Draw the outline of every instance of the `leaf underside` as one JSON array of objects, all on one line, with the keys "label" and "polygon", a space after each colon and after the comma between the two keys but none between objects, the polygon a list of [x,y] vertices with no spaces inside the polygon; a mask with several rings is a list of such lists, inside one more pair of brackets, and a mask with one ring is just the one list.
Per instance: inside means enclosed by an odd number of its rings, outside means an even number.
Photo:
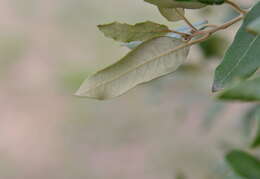
[{"label": "leaf underside", "polygon": [[76,94],[76,95],[99,99],[101,100],[115,97],[121,95],[137,85],[150,81],[154,79],[173,72],[184,62],[189,52],[189,48],[183,48],[176,51],[174,49],[179,46],[185,44],[181,40],[168,37],[159,37],[152,39],[145,42],[133,50],[129,53],[122,59],[118,62],[102,70],[95,74],[85,81]]}]

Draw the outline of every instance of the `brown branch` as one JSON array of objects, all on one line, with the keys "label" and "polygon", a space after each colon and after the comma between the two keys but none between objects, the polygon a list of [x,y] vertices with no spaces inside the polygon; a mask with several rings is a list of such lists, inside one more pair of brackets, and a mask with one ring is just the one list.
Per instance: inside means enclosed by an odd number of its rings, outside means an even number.
[{"label": "brown branch", "polygon": [[225,0],[226,3],[228,4],[235,10],[239,13],[244,15],[247,14],[247,11],[244,10],[239,7],[240,6],[235,3],[229,0]]},{"label": "brown branch", "polygon": [[182,19],[186,22],[186,24],[192,28],[193,30],[194,31],[198,31],[198,29],[191,24],[193,23],[190,23],[190,22],[184,15],[180,13],[178,9],[177,8],[175,9],[179,16],[183,18]]},{"label": "brown branch", "polygon": [[244,18],[244,15],[241,15],[233,19],[232,20],[225,23],[212,29],[208,30],[198,31],[191,35],[190,37],[192,38],[199,35],[204,34],[210,34],[210,35],[218,31],[223,30],[229,27],[238,22]]},{"label": "brown branch", "polygon": [[[228,0],[225,1],[230,4],[232,4],[232,7],[236,8],[240,13],[240,16],[237,17],[219,26],[215,25],[207,25],[204,27],[210,27],[213,29],[207,30],[198,30],[180,13],[176,10],[179,15],[183,17],[183,18],[190,27],[194,30],[193,34],[186,36],[186,39],[183,33],[182,37],[188,42],[175,48],[167,52],[168,53],[172,53],[176,51],[193,45],[204,41],[208,39],[211,35],[221,30],[223,30],[233,25],[241,20],[246,16],[244,15],[248,12],[242,10],[239,6],[232,2],[230,3],[230,1]],[[197,39],[193,40],[191,39],[198,36],[202,36],[201,35],[203,36]],[[180,34],[180,32],[176,31],[177,33]],[[172,32],[174,32],[173,30]]]},{"label": "brown branch", "polygon": [[184,32],[180,32],[175,30],[168,29],[170,30],[158,31],[159,32],[170,32],[175,33],[182,36],[182,37],[186,37],[191,35],[189,34]]}]

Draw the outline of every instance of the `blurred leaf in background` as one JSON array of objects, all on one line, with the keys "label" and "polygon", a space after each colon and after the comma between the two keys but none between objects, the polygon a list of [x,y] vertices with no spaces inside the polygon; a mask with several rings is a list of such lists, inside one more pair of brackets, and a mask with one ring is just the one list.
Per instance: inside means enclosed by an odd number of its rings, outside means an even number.
[{"label": "blurred leaf in background", "polygon": [[214,127],[215,123],[219,120],[219,118],[223,113],[227,107],[225,103],[221,102],[214,102],[213,104],[209,106],[207,110],[205,112],[205,116],[203,121],[202,122],[202,126],[203,130],[207,131],[211,131],[209,130]]},{"label": "blurred leaf in background", "polygon": [[235,150],[230,152],[226,155],[226,159],[229,164],[234,171],[241,176],[246,178],[249,179],[259,179],[260,177],[260,160],[251,155],[247,153],[242,151]]},{"label": "blurred leaf in background", "polygon": [[247,28],[248,32],[249,32],[255,35],[260,35],[260,18],[257,18],[257,19],[250,23]]},{"label": "blurred leaf in background", "polygon": [[3,73],[8,71],[9,67],[13,64],[17,63],[25,54],[27,51],[27,47],[28,49],[29,42],[25,35],[24,34],[14,33],[4,33],[0,34],[0,73]]},{"label": "blurred leaf in background", "polygon": [[222,100],[237,101],[247,101],[245,102],[254,101],[259,101],[260,99],[260,77],[257,77],[251,80],[240,82],[242,83],[235,84],[231,86],[222,92],[218,95],[218,98]]},{"label": "blurred leaf in background", "polygon": [[211,37],[206,41],[203,42],[199,44],[200,48],[201,48],[206,60],[213,58],[213,57],[218,58],[220,59],[224,54],[226,50],[228,42],[226,38],[222,37],[222,36],[217,34]]}]

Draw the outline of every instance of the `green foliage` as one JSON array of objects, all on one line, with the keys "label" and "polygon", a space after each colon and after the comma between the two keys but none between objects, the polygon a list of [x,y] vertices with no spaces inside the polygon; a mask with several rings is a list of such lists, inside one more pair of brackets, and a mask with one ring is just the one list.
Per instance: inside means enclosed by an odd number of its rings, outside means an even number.
[{"label": "green foliage", "polygon": [[219,99],[226,100],[230,100],[247,101],[245,102],[254,101],[259,101],[260,99],[260,77],[257,77],[257,78],[243,82],[233,85],[222,92],[220,94],[218,97]]},{"label": "green foliage", "polygon": [[207,60],[208,59],[212,57],[216,57],[218,58],[222,57],[225,52],[225,47],[227,46],[226,44],[228,43],[226,39],[221,36],[217,35],[216,35],[212,37],[208,39],[208,40],[201,43],[199,45],[202,50],[203,53]]},{"label": "green foliage", "polygon": [[199,0],[199,2],[206,4],[210,4],[211,5],[215,4],[219,5],[224,3],[226,1],[224,0]]},{"label": "green foliage", "polygon": [[248,179],[259,179],[260,177],[260,161],[256,158],[249,154],[248,154],[245,152],[237,150],[233,150],[235,151],[232,151],[226,155],[226,159],[229,164],[234,171],[239,175]]},{"label": "green foliage", "polygon": [[251,34],[246,31],[246,27],[257,18],[260,16],[260,2],[258,2],[247,15],[245,19],[243,24],[236,35],[235,39],[233,43],[226,53],[224,58],[221,64],[217,68],[215,72],[214,84],[213,85],[213,91],[217,91],[224,88],[234,80],[243,79],[250,77],[256,70],[260,66],[260,62],[258,58],[256,58],[260,56],[260,49],[259,51],[260,44],[260,40],[259,36],[255,36]]},{"label": "green foliage", "polygon": [[[236,18],[228,24],[224,24],[223,27],[217,27],[213,30],[203,31],[206,26],[201,29],[196,29],[184,16],[184,8],[197,8],[205,6],[205,4],[220,4],[224,2],[220,0],[148,0],[144,1],[157,5],[162,15],[170,21],[175,21],[183,19],[191,28],[186,32],[170,30],[167,26],[148,21],[134,25],[124,24],[116,22],[98,26],[99,29],[108,37],[118,41],[123,42],[133,51],[117,63],[97,73],[85,81],[77,94],[79,95],[92,97],[100,99],[105,99],[118,96],[139,84],[149,81],[166,74],[175,71],[184,60],[175,62],[176,56],[171,57],[174,64],[173,70],[165,70],[166,68],[157,70],[156,64],[151,68],[145,67],[145,73],[154,74],[148,78],[138,77],[137,74],[140,62],[150,60],[145,58],[146,54],[150,54],[149,58],[151,58],[153,62],[160,61],[162,57],[166,57],[171,56],[175,51],[176,47],[180,52],[179,48],[185,48],[197,43],[205,41],[209,36],[220,29],[225,28],[242,19],[242,17]],[[247,78],[253,74],[257,69],[260,63],[255,57],[260,55],[258,48],[260,44],[259,36],[254,36],[246,31],[246,27],[259,16],[260,1],[247,15],[242,26],[236,36],[235,40],[227,52],[223,61],[216,70],[213,88],[213,92],[221,89],[235,79],[242,79]],[[215,56],[211,53],[216,41],[212,43],[210,40],[201,44],[206,56]],[[182,38],[183,42],[171,49],[163,47],[163,46],[172,47],[169,42],[163,42],[162,39],[168,39],[173,38],[177,41],[176,38]],[[191,41],[194,37],[204,33],[205,37]],[[162,47],[153,47],[151,42],[155,42],[159,44],[161,43]],[[129,80],[121,80],[123,76]],[[132,72],[137,72],[133,77]],[[150,48],[144,48],[147,44]],[[187,55],[181,57],[183,60]],[[138,58],[135,58],[136,54],[138,54]],[[172,69],[171,65],[167,68]],[[237,10],[239,7],[233,7]],[[163,37],[171,37],[169,38],[161,38]],[[116,86],[112,87],[113,83]],[[156,40],[152,39],[158,37]],[[162,51],[166,49],[169,51]],[[137,66],[135,68],[135,62]]]},{"label": "green foliage", "polygon": [[85,96],[102,100],[114,97],[121,95],[130,89],[134,87],[139,84],[146,82],[175,71],[185,60],[188,54],[189,48],[176,49],[176,47],[185,44],[181,40],[168,37],[159,37],[147,41],[140,45],[128,54],[122,59],[117,63],[95,74],[85,81],[81,87],[76,94],[80,96]]},{"label": "green foliage", "polygon": [[256,107],[258,107],[254,117],[255,117],[256,127],[257,127],[255,137],[254,135],[254,139],[251,145],[252,148],[255,148],[259,146],[260,144],[260,107],[258,106]]},{"label": "green foliage", "polygon": [[180,2],[176,0],[143,0],[149,3],[153,4],[159,7],[172,8],[179,8],[192,9],[196,9],[200,8],[205,7],[205,4],[198,2]]},{"label": "green foliage", "polygon": [[247,31],[255,35],[260,35],[260,17],[258,18],[249,24],[247,28]]},{"label": "green foliage", "polygon": [[242,128],[245,135],[246,136],[248,136],[246,137],[250,136],[251,132],[252,124],[254,122],[255,114],[258,109],[260,106],[256,105],[257,106],[254,106],[248,109],[244,115],[243,115],[241,119],[242,121]]},{"label": "green foliage", "polygon": [[140,41],[145,41],[152,38],[165,35],[169,32],[169,30],[167,26],[158,24],[148,21],[146,22],[140,23],[133,25],[124,24],[116,22],[108,24],[98,26],[99,30],[103,32],[105,36],[113,39],[119,41],[123,42]]},{"label": "green foliage", "polygon": [[184,2],[191,2],[189,3],[194,2],[199,2],[204,4],[211,5],[217,4],[218,5],[223,4],[225,0],[177,0],[175,1]]},{"label": "green foliage", "polygon": [[244,132],[247,137],[251,137],[252,133],[253,134],[253,138],[251,143],[250,141],[250,146],[251,148],[255,148],[259,146],[260,144],[260,105],[256,105],[250,108],[249,109],[242,118],[242,125]]}]

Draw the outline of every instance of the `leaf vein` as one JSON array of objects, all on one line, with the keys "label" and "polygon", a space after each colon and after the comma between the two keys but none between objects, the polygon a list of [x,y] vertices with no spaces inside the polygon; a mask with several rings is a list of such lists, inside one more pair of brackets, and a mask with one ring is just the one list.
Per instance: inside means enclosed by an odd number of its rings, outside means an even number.
[{"label": "leaf vein", "polygon": [[134,67],[123,73],[110,80],[102,82],[103,83],[98,84],[94,87],[91,89],[95,89],[98,88],[103,85],[106,85],[111,82],[115,80],[119,79],[123,76],[129,73],[134,71],[139,68],[140,68],[145,65],[150,63],[164,56],[169,55],[174,52],[180,50],[185,47],[185,43],[184,45],[177,46],[176,48],[172,49],[170,49],[170,50],[159,55],[154,57],[147,61]]},{"label": "leaf vein", "polygon": [[243,55],[239,58],[237,62],[227,74],[226,77],[223,78],[220,82],[220,84],[226,81],[228,77],[233,73],[231,72],[235,72],[234,71],[243,60],[246,55],[247,55],[249,51],[252,46],[260,36],[256,36],[256,38],[254,38],[254,39],[250,44]]}]

